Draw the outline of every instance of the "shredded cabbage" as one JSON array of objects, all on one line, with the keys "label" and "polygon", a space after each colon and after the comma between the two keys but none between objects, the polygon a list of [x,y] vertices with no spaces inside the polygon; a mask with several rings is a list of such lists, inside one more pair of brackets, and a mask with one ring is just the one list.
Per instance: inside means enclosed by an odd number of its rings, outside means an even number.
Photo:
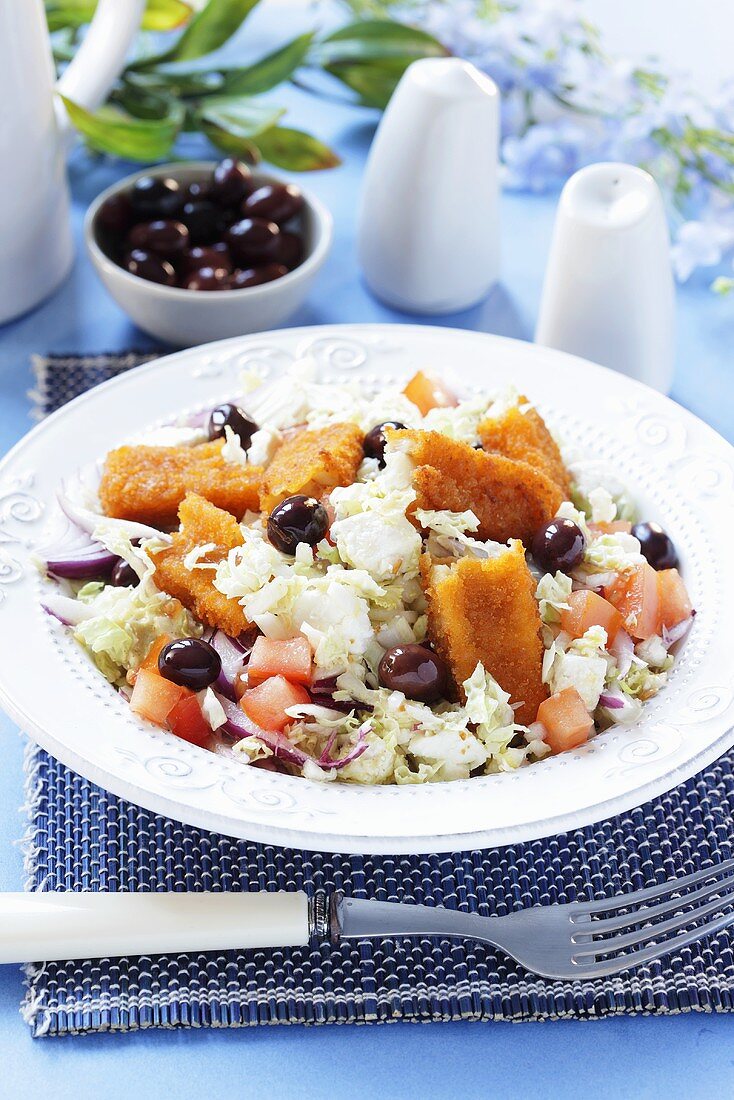
[{"label": "shredded cabbage", "polygon": [[179,602],[164,593],[142,584],[136,587],[100,586],[93,584],[80,589],[79,598],[89,605],[93,614],[74,629],[74,637],[87,651],[105,677],[112,683],[123,683],[127,671],[137,669],[155,640],[165,634],[174,639],[201,635],[202,627]]},{"label": "shredded cabbage", "polygon": [[536,599],[538,600],[541,619],[546,624],[556,624],[560,622],[562,611],[571,609],[568,600],[572,590],[572,578],[559,571],[554,575],[549,573],[542,576],[537,586],[536,593]]}]

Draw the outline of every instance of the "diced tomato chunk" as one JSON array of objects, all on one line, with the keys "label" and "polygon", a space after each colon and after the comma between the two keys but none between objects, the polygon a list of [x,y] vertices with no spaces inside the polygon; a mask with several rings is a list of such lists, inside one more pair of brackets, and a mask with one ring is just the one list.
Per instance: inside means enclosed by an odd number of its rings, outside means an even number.
[{"label": "diced tomato chunk", "polygon": [[657,577],[660,605],[660,628],[671,629],[691,616],[693,607],[684,582],[676,568],[658,571]]},{"label": "diced tomato chunk", "polygon": [[300,635],[286,640],[275,640],[260,636],[255,641],[247,668],[248,684],[253,687],[272,677],[280,675],[293,683],[307,684],[311,682],[312,659],[311,648],[307,639]]},{"label": "diced tomato chunk", "polygon": [[594,534],[631,533],[632,525],[629,521],[619,520],[605,522],[590,523],[589,528]]},{"label": "diced tomato chunk", "polygon": [[575,748],[586,742],[593,728],[593,720],[577,690],[573,687],[567,687],[542,702],[538,708],[537,721],[541,722],[546,731],[546,741],[554,755]]},{"label": "diced tomato chunk", "polygon": [[177,686],[149,669],[141,668],[138,672],[130,701],[130,707],[136,713],[160,726],[165,727],[170,713],[176,705],[187,693],[187,689]]},{"label": "diced tomato chunk", "polygon": [[176,704],[169,713],[167,719],[167,724],[173,734],[188,742],[201,746],[206,746],[212,732],[210,725],[202,711],[200,703],[195,693],[187,692]]},{"label": "diced tomato chunk", "polygon": [[419,370],[408,382],[403,391],[406,397],[417,406],[423,416],[431,409],[438,407],[452,407],[458,405],[458,398],[443,382]]},{"label": "diced tomato chunk", "polygon": [[164,647],[172,641],[171,637],[167,635],[162,635],[154,641],[141,664],[139,668],[158,672],[158,660],[160,653]]},{"label": "diced tomato chunk", "polygon": [[660,601],[656,571],[646,562],[642,562],[631,571],[620,575],[615,582],[604,590],[604,595],[608,601],[614,605],[622,616],[626,630],[634,639],[645,640],[657,634],[659,627],[659,617]]},{"label": "diced tomato chunk", "polygon": [[248,689],[240,700],[240,706],[248,717],[259,726],[267,730],[282,731],[289,722],[294,721],[286,713],[287,708],[310,702],[310,697],[305,688],[289,682],[281,674],[271,677],[255,687]]},{"label": "diced tomato chunk", "polygon": [[591,626],[601,626],[606,630],[609,646],[613,643],[619,630],[622,626],[622,616],[611,603],[595,592],[579,590],[571,593],[568,599],[570,610],[561,611],[561,628],[574,638],[580,638]]}]

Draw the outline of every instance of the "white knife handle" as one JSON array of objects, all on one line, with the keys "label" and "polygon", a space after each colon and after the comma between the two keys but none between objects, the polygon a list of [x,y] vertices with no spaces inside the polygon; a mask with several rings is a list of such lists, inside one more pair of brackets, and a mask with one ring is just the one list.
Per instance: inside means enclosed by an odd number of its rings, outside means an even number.
[{"label": "white knife handle", "polygon": [[309,902],[304,892],[167,892],[106,893],[42,892],[38,893],[0,893],[0,963],[64,960],[130,955],[306,945],[309,940]]}]

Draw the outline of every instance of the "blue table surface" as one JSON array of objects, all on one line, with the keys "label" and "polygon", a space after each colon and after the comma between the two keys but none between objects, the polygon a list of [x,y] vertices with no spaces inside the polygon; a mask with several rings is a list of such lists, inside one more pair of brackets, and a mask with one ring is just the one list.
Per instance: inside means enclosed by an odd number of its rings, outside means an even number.
[{"label": "blue table surface", "polygon": [[[734,1070],[734,1018],[691,1014],[666,1018],[616,1018],[594,1023],[577,1021],[492,1025],[467,1023],[336,1028],[259,1028],[247,1031],[153,1032],[33,1041],[18,1012],[23,978],[17,967],[0,967],[0,1059],[5,1097],[26,1095],[35,1087],[41,1096],[75,1097],[205,1093],[211,1097],[243,1095],[334,1096],[356,1087],[360,1096],[546,1096],[665,1097],[684,1088],[689,1095],[730,1094]],[[80,248],[73,273],[58,293],[33,313],[0,329],[0,447],[4,451],[30,427],[31,354],[47,352],[95,352],[156,346],[131,324],[103,290]],[[290,323],[299,325],[356,321],[416,321],[387,309],[371,297],[360,280],[354,253],[355,210],[364,159],[375,124],[375,116],[290,90],[277,96],[292,108],[293,125],[306,125],[333,143],[345,161],[339,170],[312,175],[306,182],[334,212],[336,227],[334,249],[311,298]],[[503,282],[483,305],[441,321],[447,325],[531,339],[555,208],[555,197],[505,195],[502,202]],[[674,397],[734,441],[734,385],[731,348],[734,341],[732,306],[711,296],[703,278],[678,294],[678,354]],[[0,715],[4,752],[0,782],[0,890],[19,890],[23,881],[22,854],[16,842],[22,836],[22,739],[9,721]],[[130,168],[74,154],[70,166],[77,240],[85,207],[100,190]]]}]

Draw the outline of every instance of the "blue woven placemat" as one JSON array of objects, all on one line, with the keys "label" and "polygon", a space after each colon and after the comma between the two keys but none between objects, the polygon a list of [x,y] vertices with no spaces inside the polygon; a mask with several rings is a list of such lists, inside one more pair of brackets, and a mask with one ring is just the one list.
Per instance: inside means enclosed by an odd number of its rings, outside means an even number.
[{"label": "blue woven placemat", "polygon": [[[248,843],[182,826],[111,796],[31,745],[26,760],[29,827],[26,843],[30,889],[255,890],[339,888],[354,896],[444,904],[473,911],[502,914],[522,907],[605,895],[636,888],[731,858],[734,838],[734,751],[681,787],[635,811],[596,826],[540,841],[493,850],[429,856],[340,856]],[[240,1026],[264,1023],[388,1022],[394,1020],[596,1018],[610,1014],[732,1010],[734,1006],[734,933],[724,932],[651,966],[601,982],[561,983],[534,978],[488,945],[427,940],[366,942],[331,947],[47,964],[29,968],[24,1014],[36,1036],[163,1026]],[[37,390],[44,413],[103,378],[135,364],[127,355],[123,366],[113,357],[37,359]]]}]

